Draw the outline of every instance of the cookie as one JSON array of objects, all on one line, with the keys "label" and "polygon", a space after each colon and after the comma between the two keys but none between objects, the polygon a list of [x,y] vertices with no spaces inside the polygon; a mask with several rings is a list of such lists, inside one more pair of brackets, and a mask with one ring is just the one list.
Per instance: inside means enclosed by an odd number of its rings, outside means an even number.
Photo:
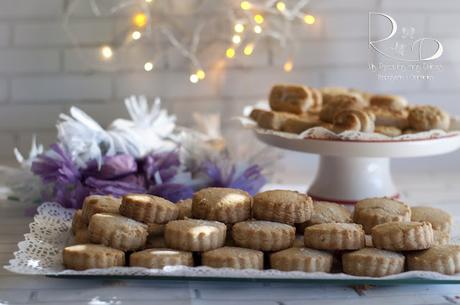
[{"label": "cookie", "polygon": [[331,271],[333,260],[333,255],[327,252],[303,247],[295,247],[276,252],[270,255],[270,264],[271,268],[283,271],[292,271],[315,272],[325,272],[329,273]]},{"label": "cookie", "polygon": [[346,208],[339,204],[331,202],[321,201],[313,201],[313,212],[311,218],[307,221],[300,224],[296,224],[296,228],[299,233],[303,234],[306,227],[317,224],[326,223],[352,223],[352,216],[350,211]]},{"label": "cookie", "polygon": [[342,256],[342,264],[344,273],[357,276],[380,277],[401,273],[404,269],[405,258],[402,254],[374,248],[364,248],[359,250],[347,253]]},{"label": "cookie", "polygon": [[321,121],[315,116],[300,116],[293,118],[289,118],[285,120],[281,127],[281,131],[292,133],[299,134],[306,130],[320,125]]},{"label": "cookie", "polygon": [[119,211],[121,215],[125,216],[144,223],[149,223],[164,224],[171,220],[177,219],[179,211],[178,207],[173,203],[163,198],[156,196],[145,194],[130,194],[123,196]]},{"label": "cookie", "polygon": [[441,231],[437,230],[433,230],[433,245],[444,245],[449,243],[450,239],[450,237],[448,233]]},{"label": "cookie", "polygon": [[412,221],[421,222],[426,221],[431,223],[433,230],[438,230],[450,234],[451,226],[453,221],[452,216],[448,213],[440,209],[431,207],[421,206],[411,207],[411,213],[412,211],[411,219]]},{"label": "cookie", "polygon": [[375,126],[375,128],[374,132],[377,133],[385,135],[389,137],[396,137],[401,135],[402,134],[402,130],[396,127],[390,126]]},{"label": "cookie", "polygon": [[420,270],[437,272],[450,275],[460,273],[460,245],[438,245],[434,246],[427,250],[416,252],[411,253],[407,255],[407,264],[409,270]]},{"label": "cookie", "polygon": [[187,219],[185,220],[177,220],[169,222],[166,226],[164,234],[166,245],[170,248],[186,251],[196,251],[200,252],[207,251],[221,247],[224,245],[226,237],[226,226],[222,222],[194,219]]},{"label": "cookie", "polygon": [[261,112],[257,117],[257,122],[259,127],[266,129],[275,130],[281,130],[282,127],[286,120],[290,118],[296,118],[296,116],[292,114],[283,112],[265,111],[266,112]]},{"label": "cookie", "polygon": [[374,120],[373,116],[368,113],[364,111],[358,110],[350,109],[348,110],[344,110],[337,112],[333,119],[333,128],[336,133],[340,133],[344,131],[357,131],[370,133],[374,132],[375,126]]},{"label": "cookie", "polygon": [[450,117],[448,113],[439,108],[434,106],[427,105],[425,106],[417,106],[410,109],[408,119],[410,129],[411,128],[418,131],[426,131],[434,129],[439,129],[443,130],[448,131],[450,126]]},{"label": "cookie", "polygon": [[323,101],[323,99],[321,91],[315,88],[309,87],[308,89],[311,91],[312,95],[313,102],[312,106],[308,109],[308,112],[314,114],[318,114],[320,111],[322,107]]},{"label": "cookie", "polygon": [[285,190],[272,190],[259,193],[253,197],[253,218],[260,220],[266,220],[290,224],[305,222],[310,219],[313,209],[313,202],[311,198],[305,194],[302,194],[298,192]]},{"label": "cookie", "polygon": [[254,108],[256,109],[252,109],[249,115],[250,118],[256,122],[258,121],[260,115],[264,113],[269,112],[269,111],[261,109],[260,109]]},{"label": "cookie", "polygon": [[333,123],[334,117],[340,112],[347,110],[359,110],[364,107],[364,103],[361,97],[357,94],[345,93],[347,94],[329,95],[323,95],[323,107],[319,113],[319,118],[323,121],[329,123]]},{"label": "cookie", "polygon": [[80,209],[75,212],[75,213],[72,220],[71,229],[72,233],[75,235],[78,230],[85,229],[87,228],[87,223],[83,216],[83,213],[81,209]]},{"label": "cookie", "polygon": [[92,216],[97,213],[102,213],[119,214],[119,208],[121,203],[121,199],[110,196],[94,195],[86,197],[83,203],[82,210],[82,214],[84,221],[88,224]]},{"label": "cookie", "polygon": [[192,218],[192,199],[190,198],[191,199],[181,200],[176,203],[177,208],[178,206],[179,211],[177,219],[181,219]]},{"label": "cookie", "polygon": [[246,269],[252,269],[263,270],[263,252],[258,250],[248,249],[237,247],[226,247],[228,246],[205,252],[202,255],[202,265],[211,267],[216,268],[223,268]]},{"label": "cookie", "polygon": [[192,206],[192,217],[200,219],[214,220],[226,223],[234,223],[246,220],[251,216],[252,197],[246,192],[241,190],[229,188],[210,187],[200,190],[193,195]]},{"label": "cookie", "polygon": [[397,251],[402,251],[421,250],[429,248],[433,245],[434,241],[433,232],[431,224],[427,222],[387,222],[373,227],[371,233],[374,247],[381,249]]},{"label": "cookie", "polygon": [[79,229],[75,232],[74,241],[75,244],[87,244],[91,243],[89,236],[89,232],[87,228]]},{"label": "cookie", "polygon": [[125,251],[131,251],[139,249],[145,245],[147,236],[147,226],[144,224],[120,215],[104,213],[100,213],[92,216],[88,227],[89,237],[92,243],[100,244]]},{"label": "cookie", "polygon": [[409,123],[408,118],[409,113],[406,109],[401,110],[397,110],[372,106],[367,108],[366,107],[366,111],[374,113],[375,119],[375,124],[379,126],[388,126],[397,128],[403,130],[407,129],[409,127]]},{"label": "cookie", "polygon": [[166,248],[157,248],[155,249],[147,249],[140,251],[132,253],[129,258],[129,267],[141,267],[157,269],[161,269],[167,266],[171,266],[180,265],[194,267],[192,252],[180,251],[175,250]]},{"label": "cookie", "polygon": [[366,233],[370,234],[372,228],[376,225],[388,222],[399,221],[410,221],[411,211],[409,207],[403,203],[399,201],[388,198],[367,198],[356,203],[353,217],[355,222],[362,225]]},{"label": "cookie", "polygon": [[272,87],[269,97],[269,103],[272,110],[276,111],[292,113],[299,114],[306,112],[314,103],[312,92],[308,88],[303,86],[289,85],[276,85]]},{"label": "cookie", "polygon": [[105,246],[92,244],[83,244],[81,245],[75,245],[64,248],[63,253],[63,263],[66,269],[83,270],[97,268],[107,268],[120,266],[124,266],[125,262],[125,255],[123,251],[110,248]]},{"label": "cookie", "polygon": [[407,100],[404,97],[396,95],[373,95],[372,97],[371,95],[369,102],[371,106],[372,106],[389,109],[394,110],[403,110],[408,104]]},{"label": "cookie", "polygon": [[350,223],[323,223],[307,227],[304,232],[304,243],[306,247],[324,250],[353,250],[363,248],[365,245],[365,234],[361,225]]},{"label": "cookie", "polygon": [[276,222],[253,220],[233,224],[232,232],[232,236],[237,246],[247,248],[264,251],[276,251],[288,248],[292,246],[295,238],[295,228],[289,225]]}]

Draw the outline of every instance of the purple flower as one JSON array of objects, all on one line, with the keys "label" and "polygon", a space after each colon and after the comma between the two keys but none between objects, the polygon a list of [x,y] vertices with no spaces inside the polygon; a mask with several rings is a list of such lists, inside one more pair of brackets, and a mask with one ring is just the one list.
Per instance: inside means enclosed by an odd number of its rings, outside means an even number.
[{"label": "purple flower", "polygon": [[180,164],[178,153],[175,151],[168,152],[154,153],[148,155],[140,161],[141,165],[138,167],[141,167],[143,171],[148,185],[153,185],[165,183],[170,181],[177,174]]},{"label": "purple flower", "polygon": [[191,186],[181,184],[173,183],[163,183],[165,184],[154,185],[149,188],[148,193],[157,196],[165,198],[173,202],[176,202],[183,199],[187,199],[192,197],[194,191]]},{"label": "purple flower", "polygon": [[111,180],[120,178],[136,173],[138,168],[136,161],[132,156],[125,154],[121,154],[113,156],[105,156],[102,161],[102,165],[99,170],[96,160],[89,161],[83,173],[83,176],[88,177],[94,177],[100,179]]},{"label": "purple flower", "polygon": [[131,193],[145,193],[146,189],[141,185],[136,183],[128,182],[117,180],[103,180],[92,177],[88,177],[84,182],[89,190],[90,194],[107,195],[112,195],[116,197],[120,197],[126,194]]}]

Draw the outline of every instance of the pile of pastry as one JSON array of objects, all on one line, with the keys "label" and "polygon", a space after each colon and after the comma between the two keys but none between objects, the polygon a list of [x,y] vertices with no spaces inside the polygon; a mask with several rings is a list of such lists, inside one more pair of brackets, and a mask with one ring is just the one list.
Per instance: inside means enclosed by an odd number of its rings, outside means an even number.
[{"label": "pile of pastry", "polygon": [[370,198],[358,202],[353,213],[339,204],[328,202],[314,202],[309,196],[294,191],[276,190],[261,192],[253,197],[241,190],[226,188],[206,188],[195,193],[192,199],[173,203],[159,197],[143,194],[131,194],[119,199],[108,196],[90,196],[86,198],[82,210],[76,211],[72,225],[76,244],[65,248],[63,252],[63,262],[66,268],[78,270],[124,266],[154,268],[176,265],[245,269],[275,269],[283,271],[322,272],[343,272],[351,275],[377,277],[400,273],[406,270],[426,270],[449,274],[460,273],[460,245],[449,245],[452,218],[447,212],[431,207],[410,207],[399,201],[386,198]]},{"label": "pile of pastry", "polygon": [[377,133],[392,137],[404,134],[414,133],[438,129],[448,131],[450,126],[450,115],[438,107],[427,105],[418,106],[409,104],[404,97],[393,95],[372,94],[358,90],[336,87],[317,89],[309,87],[293,85],[276,85],[271,90],[269,97],[269,103],[271,110],[253,109],[250,116],[261,128],[299,134],[308,129],[315,127],[322,127],[337,133],[345,131],[357,131],[369,133]]}]

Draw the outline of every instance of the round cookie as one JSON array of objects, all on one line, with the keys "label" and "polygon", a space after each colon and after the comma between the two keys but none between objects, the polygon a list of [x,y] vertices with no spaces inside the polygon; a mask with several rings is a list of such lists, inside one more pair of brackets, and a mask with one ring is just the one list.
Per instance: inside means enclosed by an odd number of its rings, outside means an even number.
[{"label": "round cookie", "polygon": [[352,109],[348,109],[337,112],[333,119],[333,129],[336,133],[340,133],[346,131],[357,131],[370,133],[374,132],[375,127],[374,118],[372,113],[360,110]]},{"label": "round cookie", "polygon": [[402,130],[396,127],[390,126],[376,126],[374,132],[377,133],[385,135],[389,137],[396,137],[401,135],[402,134]]},{"label": "round cookie", "polygon": [[371,232],[374,247],[376,248],[395,251],[399,251],[422,250],[431,247],[434,243],[433,231],[430,223],[426,222],[388,222],[376,226],[372,228],[372,234]]},{"label": "round cookie", "polygon": [[421,206],[411,207],[411,213],[412,211],[411,220],[418,222],[426,221],[431,223],[433,230],[437,230],[442,231],[449,234],[451,229],[452,221],[453,223],[452,217],[450,214],[440,209],[431,207]]},{"label": "round cookie", "polygon": [[237,247],[231,247],[225,246],[217,249],[205,252],[202,255],[202,265],[217,268],[223,268],[246,269],[252,269],[263,270],[263,252],[256,250]]},{"label": "round cookie", "polygon": [[450,239],[450,237],[448,233],[441,231],[437,230],[433,230],[433,245],[444,245],[449,243]]},{"label": "round cookie", "polygon": [[380,277],[400,273],[404,271],[404,265],[405,259],[404,255],[394,252],[373,248],[364,248],[359,250],[347,253],[342,256],[343,273],[359,276]]},{"label": "round cookie", "polygon": [[410,221],[411,211],[409,207],[403,203],[399,201],[388,198],[370,198],[356,202],[353,218],[355,222],[362,225],[366,233],[369,234],[374,226],[383,223],[397,221]]},{"label": "round cookie", "polygon": [[306,227],[317,224],[326,223],[352,223],[352,214],[348,209],[341,205],[336,203],[324,201],[313,201],[313,212],[311,218],[307,221],[303,223],[296,224],[296,229],[298,233],[303,234]]},{"label": "round cookie", "polygon": [[307,227],[304,232],[304,242],[306,247],[324,250],[354,250],[362,248],[365,246],[365,234],[361,225],[350,223],[323,223]]},{"label": "round cookie", "polygon": [[129,258],[129,267],[143,267],[148,268],[161,269],[166,266],[180,265],[193,267],[193,257],[191,252],[181,251],[165,248],[158,248],[154,249],[148,249],[132,253]]},{"label": "round cookie", "polygon": [[145,245],[147,236],[147,226],[144,224],[120,215],[104,213],[92,215],[88,228],[89,237],[92,243],[102,244],[113,248],[125,251],[131,251],[139,249]]},{"label": "round cookie", "polygon": [[124,266],[125,262],[125,255],[123,251],[110,248],[105,246],[92,244],[83,244],[81,245],[75,245],[64,248],[63,253],[63,263],[66,269],[83,270],[97,268],[107,268],[119,266]]},{"label": "round cookie", "polygon": [[379,107],[384,108],[395,110],[403,110],[408,104],[407,100],[404,97],[396,95],[373,95],[372,97],[371,95],[369,102],[371,106]]},{"label": "round cookie", "polygon": [[192,199],[190,198],[191,199],[181,200],[176,203],[177,208],[178,206],[179,211],[177,219],[181,219],[192,218]]},{"label": "round cookie", "polygon": [[171,220],[177,219],[179,211],[178,207],[173,203],[163,198],[156,196],[145,194],[130,194],[123,196],[119,211],[121,215],[125,216],[144,223],[149,223],[164,224]]},{"label": "round cookie", "polygon": [[177,220],[169,222],[166,226],[164,236],[166,245],[170,248],[186,251],[195,251],[200,252],[207,251],[221,247],[224,245],[226,237],[226,225],[217,221],[211,221],[196,219],[186,219],[184,220]]},{"label": "round cookie", "polygon": [[252,197],[246,192],[241,190],[229,188],[224,188],[213,187],[200,190],[193,195],[192,208],[192,217],[200,219],[214,220],[226,223],[234,223],[246,220],[251,217],[251,211]]},{"label": "round cookie", "polygon": [[232,236],[236,245],[240,247],[264,251],[276,251],[288,248],[292,246],[295,238],[295,228],[286,224],[276,222],[253,220],[237,223],[232,228]]},{"label": "round cookie", "polygon": [[75,213],[72,220],[71,229],[72,233],[75,235],[78,230],[85,229],[87,228],[87,223],[83,216],[83,213],[81,209],[80,209],[75,212]]},{"label": "round cookie", "polygon": [[427,250],[417,252],[413,252],[407,255],[408,270],[417,270],[432,271],[450,275],[460,273],[460,245],[438,245],[434,246]]},{"label": "round cookie", "polygon": [[426,105],[424,106],[417,106],[410,109],[408,119],[409,123],[409,127],[415,130],[420,131],[426,131],[434,129],[441,129],[446,131],[449,130],[450,124],[450,117],[446,112],[435,106]]},{"label": "round cookie", "polygon": [[294,191],[280,190],[272,190],[259,193],[253,197],[253,218],[260,220],[265,220],[279,222],[288,224],[301,223],[310,219],[313,209],[313,202],[311,198],[305,194],[302,194]]},{"label": "round cookie", "polygon": [[276,252],[270,255],[270,264],[271,268],[283,271],[292,271],[315,272],[325,272],[329,273],[331,271],[333,260],[333,255],[327,252],[303,247],[295,247]]},{"label": "round cookie", "polygon": [[97,213],[102,213],[119,214],[119,208],[121,203],[121,199],[110,196],[96,195],[92,195],[85,198],[83,203],[82,210],[82,216],[84,221],[88,224],[92,216]]}]

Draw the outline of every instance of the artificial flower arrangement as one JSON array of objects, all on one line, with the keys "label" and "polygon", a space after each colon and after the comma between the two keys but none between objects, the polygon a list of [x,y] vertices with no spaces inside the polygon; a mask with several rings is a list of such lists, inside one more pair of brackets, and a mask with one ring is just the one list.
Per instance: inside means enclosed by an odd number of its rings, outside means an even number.
[{"label": "artificial flower arrangement", "polygon": [[275,155],[265,152],[259,152],[242,161],[237,161],[217,128],[219,118],[197,115],[202,131],[189,129],[175,125],[176,116],[171,116],[162,108],[158,97],[151,107],[146,98],[132,96],[124,101],[131,120],[117,119],[106,129],[81,110],[75,107],[70,108],[70,115],[61,114],[57,126],[58,133],[57,140],[47,151],[33,141],[29,158],[25,159],[15,148],[16,157],[30,175],[27,180],[22,177],[20,185],[13,186],[17,198],[27,193],[29,202],[31,194],[39,192],[39,201],[49,201],[56,202],[67,208],[81,208],[84,198],[92,194],[120,196],[129,193],[147,193],[163,197],[174,202],[191,197],[193,192],[204,187],[229,187],[242,189],[254,195],[266,182]]}]

